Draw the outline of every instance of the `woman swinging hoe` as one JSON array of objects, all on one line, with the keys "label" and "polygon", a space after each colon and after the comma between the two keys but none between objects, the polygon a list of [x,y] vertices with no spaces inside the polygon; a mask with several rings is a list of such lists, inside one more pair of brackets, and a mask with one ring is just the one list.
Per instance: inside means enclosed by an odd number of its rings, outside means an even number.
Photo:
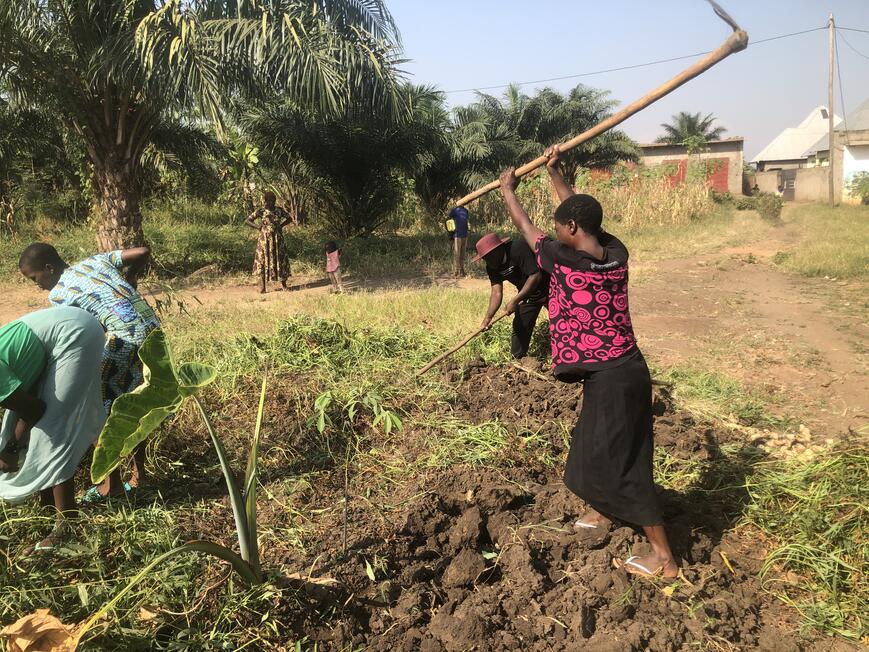
[{"label": "woman swinging hoe", "polygon": [[566,486],[586,503],[588,510],[573,526],[579,536],[590,543],[604,540],[614,519],[640,526],[649,540],[652,553],[617,563],[632,574],[673,578],[679,571],[668,541],[652,475],[653,455],[652,387],[650,373],[635,338],[628,308],[628,250],[617,238],[601,229],[603,213],[600,203],[590,195],[575,193],[561,176],[558,164],[559,149],[551,146],[545,153],[550,181],[561,202],[554,214],[555,240],[533,224],[513,191],[519,182],[512,167],[500,177],[501,191],[513,223],[536,254],[538,267],[551,275],[548,305],[553,366],[556,379],[567,383],[583,382],[584,390],[581,415],[573,430],[564,478]]}]

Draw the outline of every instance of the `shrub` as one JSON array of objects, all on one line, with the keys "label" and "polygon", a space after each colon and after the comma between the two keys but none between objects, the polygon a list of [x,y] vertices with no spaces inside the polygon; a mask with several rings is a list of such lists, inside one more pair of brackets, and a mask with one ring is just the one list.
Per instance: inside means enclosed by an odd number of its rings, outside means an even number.
[{"label": "shrub", "polygon": [[[706,184],[702,179],[690,177],[675,185],[669,179],[667,166],[657,166],[652,168],[616,166],[610,175],[581,169],[575,184],[577,192],[593,195],[603,205],[605,225],[618,222],[620,228],[631,229],[649,226],[668,226],[685,224],[702,217],[712,210],[713,202]],[[537,224],[548,228],[558,201],[553,195],[547,174],[540,173],[527,178],[519,185],[518,194],[531,219]],[[502,226],[507,216],[502,200],[495,192],[477,204],[478,221]]]},{"label": "shrub", "polygon": [[847,181],[846,188],[848,193],[851,197],[860,198],[862,204],[869,204],[869,172],[857,172]]},{"label": "shrub", "polygon": [[753,196],[746,196],[735,199],[734,206],[737,210],[752,210],[756,209],[757,198]]},{"label": "shrub", "polygon": [[776,222],[780,221],[780,217],[783,205],[783,201],[780,196],[770,193],[761,193],[756,196],[756,209],[762,218],[772,222]]},{"label": "shrub", "polygon": [[783,205],[783,201],[781,197],[772,193],[759,192],[753,196],[741,197],[734,202],[734,207],[738,210],[756,210],[763,219],[773,222],[779,222]]}]

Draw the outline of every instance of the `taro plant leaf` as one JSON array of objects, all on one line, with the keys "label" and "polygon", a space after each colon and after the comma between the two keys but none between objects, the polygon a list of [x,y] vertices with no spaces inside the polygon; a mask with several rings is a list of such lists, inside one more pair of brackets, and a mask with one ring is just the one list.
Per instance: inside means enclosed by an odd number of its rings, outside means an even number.
[{"label": "taro plant leaf", "polygon": [[215,370],[204,365],[192,363],[181,365],[176,376],[171,350],[162,330],[157,328],[146,339],[140,348],[138,355],[143,364],[144,383],[135,390],[116,399],[95,447],[91,469],[91,478],[94,483],[101,483],[111,471],[158,427],[164,419],[179,408],[183,400],[214,380],[216,374]]}]

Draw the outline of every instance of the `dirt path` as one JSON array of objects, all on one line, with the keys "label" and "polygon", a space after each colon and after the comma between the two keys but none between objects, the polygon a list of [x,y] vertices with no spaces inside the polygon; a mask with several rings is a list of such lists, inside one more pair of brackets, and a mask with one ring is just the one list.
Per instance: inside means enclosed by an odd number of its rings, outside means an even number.
[{"label": "dirt path", "polygon": [[717,371],[733,376],[778,404],[779,416],[796,418],[808,426],[815,437],[827,438],[866,424],[869,419],[869,380],[865,347],[869,328],[851,308],[849,297],[860,296],[860,285],[829,279],[811,279],[784,274],[771,262],[774,255],[793,241],[794,234],[784,226],[760,243],[687,259],[660,262],[652,279],[632,290],[632,314],[639,337],[650,357],[663,366],[682,364]]},{"label": "dirt path", "polygon": [[[643,282],[632,287],[632,314],[641,345],[652,361],[663,368],[678,364],[733,376],[778,407],[780,417],[789,416],[808,426],[814,438],[827,438],[867,424],[869,389],[866,349],[869,329],[849,304],[865,288],[854,282],[804,278],[783,273],[771,262],[775,253],[793,243],[799,237],[790,225],[774,230],[762,241],[713,253],[647,264],[639,260],[636,267],[644,267]],[[284,302],[296,292],[324,294],[330,289],[324,279],[294,277],[291,292],[271,291],[260,298],[254,284],[239,280],[187,292],[205,307],[234,300],[254,306]],[[435,286],[462,289],[486,288],[487,280],[424,277],[372,279],[347,278],[350,290],[421,289]],[[44,305],[45,295],[25,282],[10,282],[0,288],[0,324]],[[188,300],[187,307],[194,312],[199,304]]]}]

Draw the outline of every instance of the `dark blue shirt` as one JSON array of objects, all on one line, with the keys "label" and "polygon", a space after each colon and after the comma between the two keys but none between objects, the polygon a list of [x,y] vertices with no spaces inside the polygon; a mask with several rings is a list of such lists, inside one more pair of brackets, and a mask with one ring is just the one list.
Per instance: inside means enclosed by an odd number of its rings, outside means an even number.
[{"label": "dark blue shirt", "polygon": [[449,213],[449,217],[453,219],[455,224],[454,237],[466,238],[468,237],[469,223],[469,214],[466,208],[462,207],[456,207]]}]

